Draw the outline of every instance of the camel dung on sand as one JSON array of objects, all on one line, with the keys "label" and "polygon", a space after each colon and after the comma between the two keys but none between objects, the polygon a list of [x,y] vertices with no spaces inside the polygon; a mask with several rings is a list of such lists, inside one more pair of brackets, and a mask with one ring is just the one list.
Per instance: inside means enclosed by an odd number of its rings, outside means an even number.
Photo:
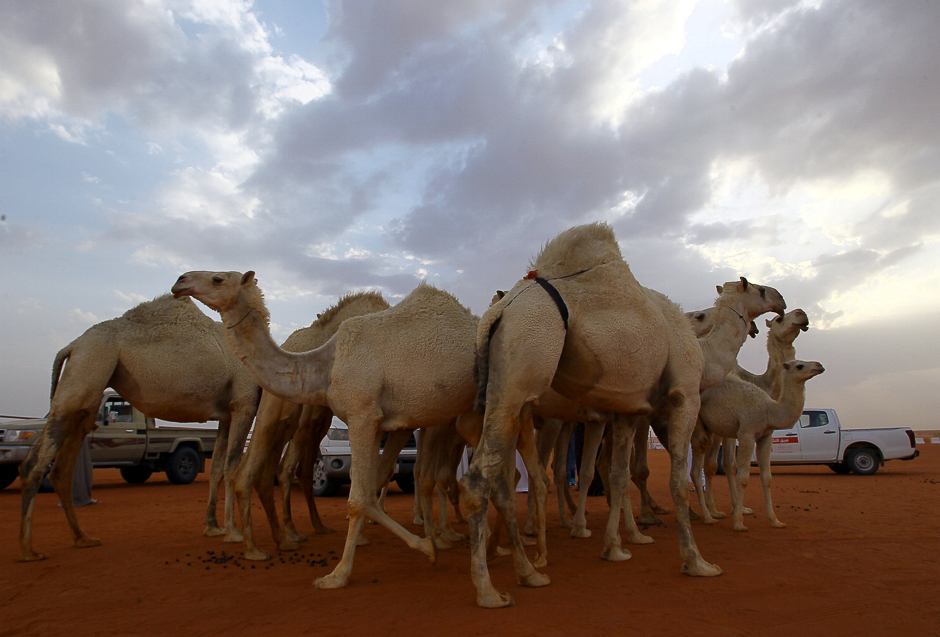
[{"label": "camel dung on sand", "polygon": [[[190,272],[182,275],[173,287],[174,294],[192,296],[220,313],[226,326],[229,344],[264,389],[291,402],[327,407],[348,425],[352,463],[350,495],[348,501],[349,523],[344,552],[334,571],[314,582],[318,588],[340,588],[348,583],[358,538],[367,517],[382,524],[411,547],[436,560],[436,550],[430,516],[425,516],[425,539],[413,535],[388,516],[378,505],[379,452],[382,433],[391,432],[386,452],[396,431],[407,434],[400,439],[402,446],[409,430],[447,423],[471,408],[476,391],[473,381],[474,337],[478,320],[450,294],[423,283],[397,305],[385,311],[347,319],[324,345],[310,352],[290,353],[277,346],[269,334],[267,309],[252,272]],[[429,511],[431,494],[422,491],[423,511]]]},{"label": "camel dung on sand", "polygon": [[[305,537],[297,532],[292,519],[289,495],[295,471],[298,475],[315,532],[319,534],[333,532],[320,519],[313,492],[313,472],[320,442],[329,429],[333,414],[328,407],[296,404],[264,390],[259,406],[253,435],[247,451],[235,474],[235,487],[242,523],[246,558],[252,560],[267,560],[272,556],[258,547],[254,539],[250,502],[252,487],[256,490],[262,503],[274,538],[280,550],[296,550]],[[284,351],[297,353],[314,350],[327,342],[346,319],[389,309],[389,305],[377,291],[346,294],[333,306],[319,314],[313,323],[292,333],[281,347]],[[278,522],[273,495],[273,487],[275,470],[281,485],[284,514],[284,532]],[[288,440],[290,444],[279,469],[278,461]]]},{"label": "camel dung on sand", "polygon": [[629,418],[651,414],[654,389],[666,384],[666,416],[670,424],[671,490],[676,505],[684,572],[705,577],[721,574],[719,568],[704,561],[694,543],[688,516],[688,479],[684,475],[688,447],[698,410],[703,364],[702,354],[686,318],[673,306],[676,317],[664,315],[664,307],[635,280],[620,251],[612,231],[607,224],[590,224],[569,229],[548,243],[532,265],[531,272],[481,317],[477,339],[478,409],[485,411],[481,443],[460,483],[471,527],[471,572],[477,591],[477,603],[485,608],[512,605],[512,597],[498,593],[490,581],[485,552],[486,509],[491,500],[507,523],[518,583],[529,586],[546,586],[549,578],[535,571],[523,551],[515,519],[515,500],[510,481],[510,452],[534,401],[550,387],[581,406],[616,413],[612,434],[611,507],[604,551],[612,559],[627,559],[630,555],[621,549],[618,527],[620,513],[629,511],[629,496],[626,487],[630,449],[635,422]]},{"label": "camel dung on sand", "polygon": [[104,389],[111,387],[136,408],[151,417],[176,422],[219,421],[215,461],[211,463],[209,500],[205,517],[206,536],[226,533],[216,522],[217,491],[224,474],[226,485],[225,524],[230,536],[239,534],[234,522],[233,471],[238,462],[258,404],[260,390],[225,342],[222,325],[209,319],[189,300],[165,295],[130,309],[123,316],[94,325],[58,353],[53,366],[50,411],[41,436],[20,467],[22,501],[19,562],[45,558],[32,547],[32,508],[45,468],[53,461],[49,477],[61,502],[77,547],[98,546],[100,541],[87,535],[78,523],[72,499],[72,475],[83,438],[93,429]]}]

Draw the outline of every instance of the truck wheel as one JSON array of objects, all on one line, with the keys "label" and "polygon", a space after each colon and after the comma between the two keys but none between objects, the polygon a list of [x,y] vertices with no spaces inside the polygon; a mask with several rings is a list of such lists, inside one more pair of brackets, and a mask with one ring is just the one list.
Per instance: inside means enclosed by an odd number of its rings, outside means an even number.
[{"label": "truck wheel", "polygon": [[120,472],[123,479],[127,482],[133,484],[138,484],[146,482],[153,473],[152,467],[145,465],[136,465],[132,466],[120,467]]},{"label": "truck wheel", "polygon": [[318,457],[314,466],[313,485],[313,492],[315,497],[330,497],[335,495],[339,490],[341,485],[339,481],[331,479],[326,476],[324,465],[322,458]]},{"label": "truck wheel", "polygon": [[200,463],[199,453],[191,447],[185,446],[181,446],[171,455],[166,468],[166,474],[171,483],[181,485],[189,484],[194,481],[199,471]]},{"label": "truck wheel", "polygon": [[827,465],[832,471],[838,474],[848,474],[851,472],[851,468],[844,463],[835,463]]},{"label": "truck wheel", "polygon": [[413,474],[400,474],[395,478],[395,482],[402,491],[406,493],[415,493],[415,482]]},{"label": "truck wheel", "polygon": [[12,464],[7,464],[3,465],[0,465],[0,489],[4,489],[14,482],[18,476],[18,465]]},{"label": "truck wheel", "polygon": [[845,463],[856,475],[871,475],[877,472],[879,465],[879,459],[876,453],[872,450],[868,448],[857,448],[849,451],[846,455]]}]

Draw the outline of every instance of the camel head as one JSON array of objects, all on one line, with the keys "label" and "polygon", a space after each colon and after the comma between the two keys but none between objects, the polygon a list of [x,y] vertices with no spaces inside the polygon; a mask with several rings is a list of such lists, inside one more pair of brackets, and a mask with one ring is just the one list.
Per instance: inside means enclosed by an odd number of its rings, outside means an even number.
[{"label": "camel head", "polygon": [[742,314],[752,318],[768,312],[773,312],[782,316],[786,309],[786,302],[780,293],[774,288],[757,284],[751,283],[744,277],[740,277],[739,281],[725,283],[716,287],[719,294],[719,299],[716,304],[723,301],[743,309]]},{"label": "camel head", "polygon": [[750,323],[749,336],[754,339],[759,334],[759,330],[756,323],[752,320]]},{"label": "camel head", "polygon": [[[255,309],[264,309],[263,299],[252,270],[243,274],[235,271],[225,272],[191,271],[181,275],[171,289],[174,297],[190,296],[200,301],[210,308],[223,314],[227,311],[235,309],[238,304],[244,303]],[[267,315],[266,309],[263,314]]]},{"label": "camel head", "polygon": [[783,363],[784,372],[799,383],[804,383],[809,379],[822,373],[826,370],[819,362],[811,361],[794,360]]},{"label": "camel head", "polygon": [[714,327],[714,320],[716,308],[712,307],[700,311],[686,312],[685,314],[691,325],[696,338],[702,338],[712,331]]},{"label": "camel head", "polygon": [[781,316],[771,319],[766,319],[766,324],[770,331],[771,337],[783,342],[790,343],[798,336],[800,332],[806,332],[809,328],[809,321],[805,312],[801,309],[796,309]]}]

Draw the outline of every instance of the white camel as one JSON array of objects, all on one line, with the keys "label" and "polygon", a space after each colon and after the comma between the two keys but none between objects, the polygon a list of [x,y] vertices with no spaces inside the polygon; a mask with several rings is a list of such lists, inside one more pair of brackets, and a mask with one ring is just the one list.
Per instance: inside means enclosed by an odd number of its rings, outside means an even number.
[{"label": "white camel", "polygon": [[111,387],[136,408],[151,417],[178,422],[220,421],[210,473],[209,497],[205,518],[205,535],[219,535],[227,533],[216,524],[217,491],[224,474],[226,485],[225,522],[229,537],[241,539],[234,518],[233,475],[257,408],[260,390],[225,342],[224,328],[204,315],[189,299],[176,300],[165,295],[127,311],[123,316],[93,326],[57,354],[53,368],[50,413],[40,438],[20,467],[22,494],[19,562],[46,558],[32,548],[32,519],[34,499],[45,469],[54,461],[49,477],[61,501],[77,547],[98,546],[100,541],[87,535],[78,523],[72,500],[72,473],[83,438],[93,430],[104,389]]},{"label": "white camel", "polygon": [[[348,531],[343,556],[332,573],[315,581],[317,588],[338,588],[348,584],[357,541],[366,517],[381,523],[409,546],[437,559],[429,515],[426,519],[425,538],[416,537],[392,519],[378,506],[377,489],[380,441],[382,433],[446,424],[472,406],[475,390],[472,378],[474,355],[474,335],[478,319],[449,294],[422,283],[400,303],[386,311],[347,319],[322,347],[300,354],[287,352],[277,346],[268,332],[268,314],[252,272],[192,272],[182,275],[173,287],[174,294],[193,296],[220,313],[226,326],[228,341],[262,387],[291,402],[328,407],[348,425],[352,460]],[[422,509],[430,510],[430,493]]]},{"label": "white camel", "polygon": [[[770,456],[772,445],[772,434],[775,429],[789,428],[799,419],[804,406],[806,381],[826,371],[820,363],[794,360],[782,364],[781,391],[779,398],[775,400],[758,387],[733,375],[703,393],[699,417],[700,423],[694,435],[699,447],[703,438],[709,434],[726,439],[737,439],[739,444],[736,458],[730,453],[725,453],[724,464],[732,495],[734,531],[747,531],[743,521],[743,499],[750,472],[750,460],[756,446],[767,515],[773,527],[782,528],[787,526],[778,520],[773,508],[770,489],[771,483]],[[701,454],[693,457],[693,476],[699,476],[702,470]],[[700,496],[704,516],[708,522],[709,513],[704,498]]]}]

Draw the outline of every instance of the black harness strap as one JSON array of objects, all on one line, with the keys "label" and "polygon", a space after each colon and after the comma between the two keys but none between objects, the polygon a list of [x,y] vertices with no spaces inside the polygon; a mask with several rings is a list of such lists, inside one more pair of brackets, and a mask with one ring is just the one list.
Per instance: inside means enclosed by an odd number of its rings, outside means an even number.
[{"label": "black harness strap", "polygon": [[546,291],[555,303],[563,320],[564,326],[567,332],[568,326],[569,311],[565,303],[560,294],[554,286],[545,279],[540,277],[535,277],[535,281]]}]

